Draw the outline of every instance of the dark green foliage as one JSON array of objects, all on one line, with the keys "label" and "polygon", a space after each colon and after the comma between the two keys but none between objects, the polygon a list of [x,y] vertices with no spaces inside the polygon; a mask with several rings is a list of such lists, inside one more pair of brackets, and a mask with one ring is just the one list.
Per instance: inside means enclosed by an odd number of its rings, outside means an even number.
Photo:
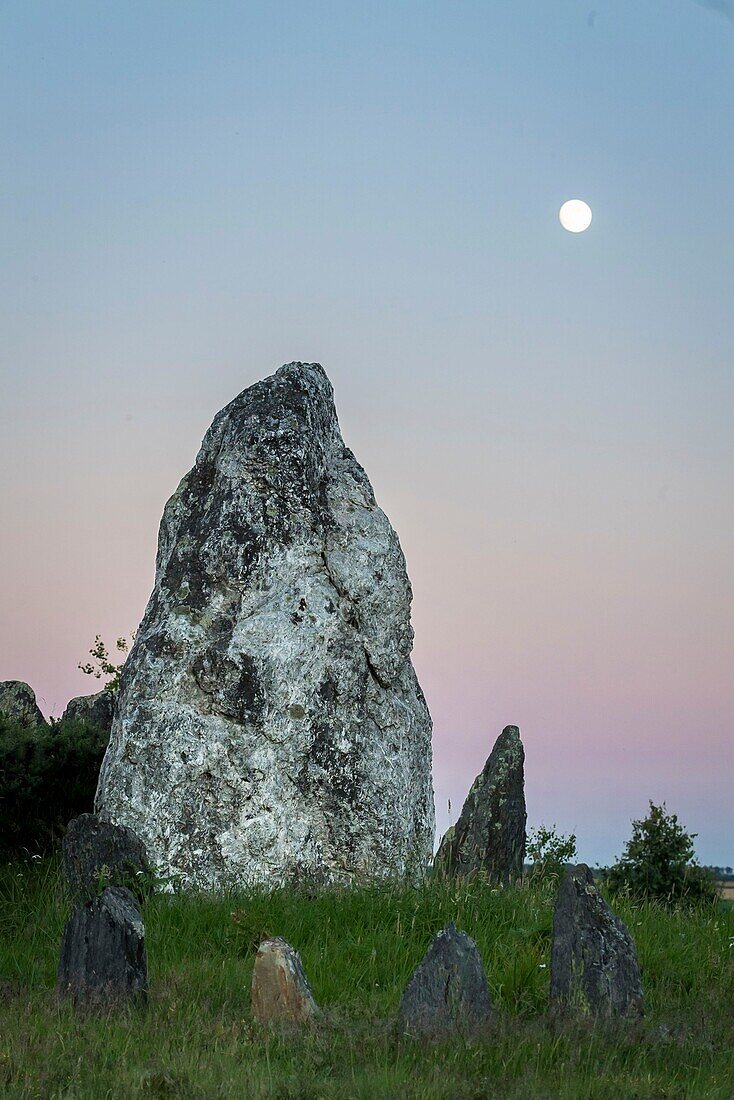
[{"label": "dark green foliage", "polygon": [[0,852],[7,853],[22,849],[35,853],[47,851],[62,834],[69,820],[81,813],[91,811],[100,767],[109,736],[107,732],[79,722],[57,722],[50,725],[25,727],[0,718]]},{"label": "dark green foliage", "polygon": [[563,873],[567,865],[575,862],[577,854],[575,834],[564,835],[557,833],[555,825],[549,828],[542,824],[527,837],[527,858],[532,864],[532,876],[535,881],[556,882]]},{"label": "dark green foliage", "polygon": [[[213,896],[155,895],[144,907],[150,983],[149,1010],[124,1012],[105,1018],[79,1016],[57,1002],[54,990],[59,944],[70,905],[54,858],[0,866],[0,1094],[4,1100],[141,1100],[153,1096],[214,1100],[287,1100],[626,1100],[730,1100],[734,1093],[734,1042],[732,945],[734,912],[711,907],[673,908],[623,897],[614,904],[637,941],[645,988],[646,1014],[642,1021],[560,1024],[547,1016],[552,898],[549,891],[526,885],[500,889],[484,883],[432,882],[420,889],[397,885],[349,890],[288,889]],[[394,1023],[404,985],[438,929],[452,920],[478,943],[498,1016],[490,1034],[480,1040],[433,1045],[400,1038]],[[255,949],[261,938],[280,933],[298,949],[324,1016],[318,1026],[299,1034],[255,1027],[250,1015],[250,985]]]},{"label": "dark green foliage", "polygon": [[674,814],[667,814],[665,804],[656,807],[651,800],[649,815],[643,820],[633,822],[633,833],[622,857],[606,874],[608,888],[614,892],[625,892],[642,897],[654,898],[664,903],[687,902],[691,903],[714,902],[717,895],[715,882],[712,875],[697,863],[693,844],[696,834],[687,834]]}]

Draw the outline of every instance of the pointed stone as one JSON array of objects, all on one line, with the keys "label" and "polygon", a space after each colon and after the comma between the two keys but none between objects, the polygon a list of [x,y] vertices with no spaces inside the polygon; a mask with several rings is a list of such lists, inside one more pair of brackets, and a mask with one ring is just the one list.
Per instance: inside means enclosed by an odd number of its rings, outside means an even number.
[{"label": "pointed stone", "polygon": [[260,1024],[305,1024],[311,1022],[320,1012],[305,974],[298,952],[279,936],[260,943],[254,964],[251,992],[253,1018]]},{"label": "pointed stone", "polygon": [[11,681],[0,682],[0,717],[24,726],[48,726],[37,704],[35,693],[31,687],[23,681]]},{"label": "pointed stone", "polygon": [[103,690],[93,695],[77,697],[70,700],[62,716],[62,721],[75,721],[96,727],[110,733],[114,712],[115,694],[107,690]]},{"label": "pointed stone", "polygon": [[95,808],[103,818],[131,827],[141,837],[158,872],[188,888],[211,890],[249,884],[350,882],[423,874],[433,850],[434,814],[431,775],[431,720],[412,665],[411,588],[397,535],[376,502],[368,477],[342,439],[330,382],[319,364],[291,363],[241,393],[215,417],[192,468],[166,505],[160,529],[155,586],[122,674],[109,745],[101,770]]},{"label": "pointed stone", "polygon": [[75,910],[66,926],[62,941],[57,981],[58,994],[63,999],[70,998],[79,1008],[102,1009],[120,1007],[131,1002],[144,1002],[147,996],[147,966],[144,925],[133,894],[125,888],[112,887],[105,890],[98,898]]},{"label": "pointed stone", "polygon": [[524,751],[518,726],[507,726],[498,737],[483,770],[473,783],[458,820],[445,834],[434,861],[434,869],[439,875],[462,877],[481,875],[504,882],[522,875],[526,838],[526,811],[524,791]]},{"label": "pointed stone", "polygon": [[632,938],[624,923],[615,915],[594,884],[593,874],[587,865],[580,864],[567,870],[559,889],[554,911],[551,965],[550,1004],[558,1010],[604,1017],[635,1016],[641,1014],[643,997],[637,952]]},{"label": "pointed stone", "polygon": [[75,905],[94,899],[106,886],[126,886],[142,900],[150,888],[151,870],[143,843],[131,829],[104,821],[94,814],[82,814],[70,822],[62,843],[62,871],[70,888]]},{"label": "pointed stone", "polygon": [[464,932],[457,931],[451,923],[437,935],[408,983],[401,1000],[399,1019],[403,1030],[415,1035],[436,1038],[458,1034],[469,1035],[480,1030],[490,1022],[493,1010],[485,972],[476,943]]}]

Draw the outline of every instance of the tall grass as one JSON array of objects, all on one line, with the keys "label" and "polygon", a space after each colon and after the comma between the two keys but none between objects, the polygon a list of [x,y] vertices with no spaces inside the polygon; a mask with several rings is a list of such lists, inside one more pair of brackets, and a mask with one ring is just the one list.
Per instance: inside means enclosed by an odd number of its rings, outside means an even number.
[{"label": "tall grass", "polygon": [[[734,913],[720,908],[668,911],[656,905],[620,902],[617,908],[638,942],[646,999],[646,1018],[635,1024],[555,1024],[546,1016],[553,892],[546,887],[497,889],[482,883],[432,882],[422,888],[392,886],[312,892],[305,889],[201,897],[157,895],[145,907],[151,990],[149,1008],[104,1018],[79,1016],[55,1001],[54,984],[59,942],[70,905],[53,859],[6,865],[0,869],[0,1094],[7,1097],[80,1098],[190,1097],[421,1098],[505,1097],[512,1098],[732,1098],[734,1091],[731,1048],[734,1043]],[[403,987],[437,931],[451,920],[477,940],[498,1014],[492,1033],[480,1041],[427,1045],[399,1037],[393,1023]],[[261,1031],[249,1018],[249,989],[255,948],[262,938],[282,935],[299,950],[324,1016],[319,1026],[300,1034]]]}]

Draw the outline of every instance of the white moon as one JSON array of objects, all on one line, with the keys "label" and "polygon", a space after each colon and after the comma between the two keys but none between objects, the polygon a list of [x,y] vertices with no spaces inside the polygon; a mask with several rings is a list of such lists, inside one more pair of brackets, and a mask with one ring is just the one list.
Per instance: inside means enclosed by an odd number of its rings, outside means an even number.
[{"label": "white moon", "polygon": [[564,229],[570,232],[577,233],[585,231],[592,222],[592,211],[587,203],[579,199],[572,199],[563,203],[559,212],[559,220]]}]

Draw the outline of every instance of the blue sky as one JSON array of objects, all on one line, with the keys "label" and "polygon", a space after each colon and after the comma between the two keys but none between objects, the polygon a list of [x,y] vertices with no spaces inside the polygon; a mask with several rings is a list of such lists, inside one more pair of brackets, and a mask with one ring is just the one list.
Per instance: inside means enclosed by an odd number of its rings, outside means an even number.
[{"label": "blue sky", "polygon": [[[614,856],[649,798],[664,799],[698,833],[703,857],[731,864],[732,700],[732,351],[734,347],[734,14],[726,1],[404,3],[50,2],[6,0],[0,4],[0,330],[2,492],[0,678],[27,678],[54,714],[86,685],[75,666],[99,629],[111,638],[136,626],[150,590],[158,519],[216,410],[247,385],[293,359],[320,361],[334,382],[342,427],[402,539],[415,592],[416,664],[435,719],[437,809],[444,826],[505,723],[520,723],[528,751],[529,818],[576,830],[586,859]],[[586,234],[564,234],[556,211],[571,196],[589,201],[595,218]]]}]

